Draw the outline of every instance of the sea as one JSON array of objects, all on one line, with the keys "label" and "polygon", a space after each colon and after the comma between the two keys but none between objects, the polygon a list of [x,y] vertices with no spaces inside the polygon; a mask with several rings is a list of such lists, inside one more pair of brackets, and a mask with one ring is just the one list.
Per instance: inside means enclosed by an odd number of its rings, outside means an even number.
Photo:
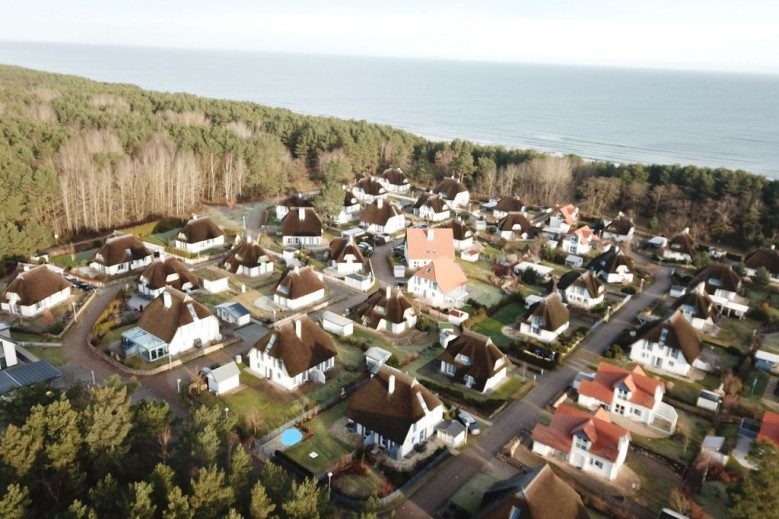
[{"label": "sea", "polygon": [[130,83],[158,91],[185,92],[208,97],[250,101],[307,114],[326,115],[386,124],[435,140],[458,139],[625,163],[679,164],[740,169],[779,180],[779,75],[583,67],[492,62],[442,61],[387,58],[45,43],[0,42],[0,63],[81,76],[101,81]]}]

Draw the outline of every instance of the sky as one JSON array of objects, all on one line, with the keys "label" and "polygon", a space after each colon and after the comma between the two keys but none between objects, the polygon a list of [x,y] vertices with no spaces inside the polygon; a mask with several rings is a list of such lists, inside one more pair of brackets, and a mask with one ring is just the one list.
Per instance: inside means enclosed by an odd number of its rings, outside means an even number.
[{"label": "sky", "polygon": [[214,49],[513,62],[754,72],[779,74],[779,0],[478,0],[327,0],[266,1],[262,0],[0,0],[0,39],[8,41],[36,41]]}]

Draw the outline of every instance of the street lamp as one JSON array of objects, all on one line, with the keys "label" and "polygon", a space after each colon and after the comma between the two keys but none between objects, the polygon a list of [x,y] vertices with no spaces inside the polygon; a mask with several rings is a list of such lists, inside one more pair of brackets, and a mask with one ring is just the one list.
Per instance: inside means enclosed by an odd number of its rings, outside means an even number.
[{"label": "street lamp", "polygon": [[181,394],[180,393],[180,387],[182,379],[181,378],[177,378],[177,393]]},{"label": "street lamp", "polygon": [[229,408],[227,407],[224,408],[225,413],[225,417],[227,420],[229,412]]},{"label": "street lamp", "polygon": [[331,481],[333,474],[332,472],[328,472],[327,474],[328,478],[328,492],[330,498],[331,496]]},{"label": "street lamp", "polygon": [[92,381],[92,385],[94,386],[96,385],[95,374],[93,370],[91,372]]}]

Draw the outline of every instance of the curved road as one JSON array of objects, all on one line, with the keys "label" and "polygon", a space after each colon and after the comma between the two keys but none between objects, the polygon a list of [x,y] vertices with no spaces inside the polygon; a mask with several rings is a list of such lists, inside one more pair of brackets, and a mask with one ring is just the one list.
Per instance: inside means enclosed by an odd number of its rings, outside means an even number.
[{"label": "curved road", "polygon": [[[123,283],[100,289],[78,320],[64,336],[62,349],[69,363],[59,368],[63,373],[63,382],[68,385],[78,380],[91,383],[94,375],[95,382],[99,383],[109,376],[117,373],[125,383],[133,378],[93,352],[87,344],[87,339],[95,323],[104,309],[121,289]],[[166,401],[177,416],[184,417],[188,413],[179,401],[177,393],[178,387],[177,379],[181,379],[182,391],[194,374],[202,367],[232,360],[235,354],[244,353],[251,345],[243,340],[220,350],[191,361],[184,365],[169,371],[153,375],[137,377],[142,384],[133,396],[134,401],[142,399]]]},{"label": "curved road", "polygon": [[574,353],[555,370],[538,377],[537,384],[524,398],[509,405],[498,417],[492,426],[485,431],[461,454],[448,460],[417,487],[406,502],[397,508],[398,516],[413,518],[430,517],[443,507],[453,495],[486,465],[491,462],[501,448],[523,430],[531,430],[549,401],[570,385],[574,377],[593,359],[604,352],[620,334],[624,328],[631,326],[634,317],[666,292],[671,286],[671,268],[655,266],[638,257],[655,276],[655,282],[643,292],[635,296],[615,314],[612,320],[600,326],[585,338]]}]

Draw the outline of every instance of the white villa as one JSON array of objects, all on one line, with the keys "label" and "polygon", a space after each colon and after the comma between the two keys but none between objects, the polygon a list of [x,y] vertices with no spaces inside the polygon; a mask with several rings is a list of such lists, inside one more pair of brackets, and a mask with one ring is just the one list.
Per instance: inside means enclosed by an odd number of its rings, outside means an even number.
[{"label": "white villa", "polygon": [[543,299],[531,305],[528,311],[520,322],[520,333],[545,343],[550,343],[556,340],[569,326],[569,312],[557,293],[551,293]]},{"label": "white villa", "polygon": [[47,309],[52,308],[67,301],[71,294],[71,285],[61,274],[62,270],[57,267],[48,265],[37,266],[26,264],[21,264],[21,269],[7,286],[0,296],[0,308],[4,311],[24,317],[31,317],[39,315]]},{"label": "white villa", "polygon": [[276,220],[279,222],[283,221],[284,217],[292,210],[300,208],[313,208],[312,202],[302,197],[302,194],[292,194],[283,199],[275,208]]},{"label": "white villa", "polygon": [[517,212],[511,212],[497,222],[496,229],[496,233],[498,237],[509,241],[528,239],[533,228],[532,224],[523,213]]},{"label": "white villa", "polygon": [[199,283],[198,279],[182,262],[175,258],[171,257],[164,260],[156,260],[145,269],[139,277],[138,288],[140,293],[150,297],[154,298],[161,294],[167,286],[186,292],[199,288]]},{"label": "white villa", "polygon": [[419,228],[413,227],[406,230],[405,250],[404,254],[409,268],[414,269],[418,269],[439,257],[445,256],[451,259],[455,259],[455,252],[453,236],[453,230],[448,228]]},{"label": "white villa", "polygon": [[638,329],[631,344],[630,359],[650,369],[666,371],[677,375],[686,376],[693,366],[705,369],[705,365],[699,362],[699,358],[702,350],[701,341],[696,330],[678,309],[670,317],[649,322]]},{"label": "white villa", "polygon": [[608,283],[632,283],[634,276],[632,269],[632,262],[629,257],[620,251],[619,247],[611,246],[604,252],[589,262],[588,269],[594,271],[597,276]]},{"label": "white villa", "polygon": [[503,196],[494,206],[492,211],[493,217],[499,220],[505,217],[510,213],[520,213],[524,211],[525,207],[519,197],[515,196]]},{"label": "white villa", "polygon": [[438,358],[440,362],[440,372],[450,377],[456,382],[476,391],[484,393],[490,391],[505,381],[510,363],[508,359],[488,337],[465,329],[460,335],[449,335],[446,344],[442,344],[446,349]]},{"label": "white villa", "polygon": [[353,187],[352,190],[357,199],[366,204],[372,204],[375,200],[387,198],[387,190],[382,183],[373,177],[367,176],[358,180]]},{"label": "white villa", "polygon": [[569,230],[565,236],[561,240],[561,247],[568,253],[579,255],[585,255],[590,252],[600,239],[586,224],[584,226],[573,231]]},{"label": "white villa", "polygon": [[391,193],[395,193],[404,194],[409,192],[411,187],[408,179],[401,168],[396,167],[385,170],[377,179],[378,182],[383,185],[386,190]]},{"label": "white villa", "polygon": [[616,479],[620,468],[624,463],[628,452],[631,436],[627,430],[613,423],[605,410],[599,409],[590,414],[564,404],[557,408],[550,425],[537,424],[532,432],[533,452],[543,456],[555,456],[582,470],[612,480]]},{"label": "white villa", "polygon": [[292,390],[309,381],[323,383],[327,380],[325,373],[334,367],[337,351],[330,336],[306,315],[279,323],[254,345],[249,353],[249,365],[251,371],[261,377],[266,378],[288,390]]},{"label": "white villa", "polygon": [[135,235],[123,235],[114,233],[96,253],[88,266],[107,276],[127,273],[133,270],[147,267],[153,259],[153,254]]},{"label": "white villa", "polygon": [[714,262],[703,269],[694,277],[688,286],[688,290],[694,290],[699,287],[706,292],[722,314],[736,316],[742,319],[749,310],[749,300],[737,294],[742,286],[742,281],[739,275],[728,265],[722,263]]},{"label": "white villa", "polygon": [[357,245],[350,236],[350,238],[337,238],[332,241],[330,245],[330,257],[331,267],[335,269],[338,274],[349,274],[363,271],[365,262],[361,249]]},{"label": "white villa", "polygon": [[474,238],[474,232],[466,223],[460,220],[450,220],[449,222],[442,224],[436,227],[442,229],[447,228],[452,229],[455,251],[465,251],[471,249],[474,245],[473,236]]},{"label": "white villa", "polygon": [[432,192],[435,194],[439,194],[448,204],[452,209],[459,209],[467,207],[470,200],[470,194],[464,184],[453,177],[449,177],[444,179],[436,185]]},{"label": "white villa", "polygon": [[388,286],[383,289],[379,289],[372,294],[361,304],[357,308],[357,321],[363,325],[379,331],[384,331],[394,334],[399,334],[414,328],[417,322],[417,314],[413,306],[399,288],[394,289]]},{"label": "white villa", "polygon": [[322,276],[311,267],[296,267],[292,270],[288,270],[281,278],[273,290],[273,299],[276,304],[284,307],[289,310],[296,310],[313,304],[324,299],[325,295],[325,285],[322,280]]},{"label": "white villa", "polygon": [[457,263],[447,256],[441,256],[421,268],[409,279],[408,290],[419,297],[427,300],[431,305],[441,307],[448,306],[459,307],[466,303],[468,297],[467,284],[467,277]]},{"label": "white villa", "polygon": [[616,242],[630,241],[632,239],[635,229],[634,220],[620,211],[617,218],[608,222],[604,227],[601,238],[605,239],[610,239]]},{"label": "white villa", "polygon": [[578,387],[578,404],[591,410],[602,407],[611,413],[629,418],[634,421],[654,427],[667,432],[674,432],[678,417],[676,410],[671,406],[662,402],[665,391],[665,385],[662,381],[648,377],[640,366],[636,366],[630,371],[608,363],[601,362],[596,373],[580,373],[581,381]]},{"label": "white villa", "polygon": [[313,208],[298,208],[295,210],[291,210],[285,217],[281,224],[282,243],[284,246],[299,245],[303,246],[308,245],[320,245],[322,242],[322,222]]},{"label": "white villa", "polygon": [[665,245],[660,248],[659,255],[661,258],[679,262],[683,262],[690,263],[696,255],[696,244],[689,232],[689,228],[684,228],[681,232],[668,241]]},{"label": "white villa", "polygon": [[206,346],[214,341],[221,340],[218,320],[208,308],[181,291],[168,287],[144,309],[136,327],[122,333],[122,343],[125,356],[137,354],[149,362],[168,356],[174,356],[196,347]]},{"label": "white villa", "polygon": [[274,263],[269,254],[257,241],[251,241],[242,238],[236,242],[226,257],[222,265],[224,269],[232,273],[249,277],[256,277],[273,273],[274,269]]},{"label": "white villa", "polygon": [[746,275],[750,277],[754,277],[761,266],[767,269],[772,283],[779,283],[779,252],[773,245],[769,248],[761,248],[754,251],[747,256],[745,260],[745,265]]},{"label": "white villa", "polygon": [[673,306],[674,309],[678,309],[682,314],[692,325],[697,330],[708,330],[714,326],[714,318],[718,312],[716,305],[703,288],[703,284],[700,284],[692,290],[686,292],[677,299]]},{"label": "white villa", "polygon": [[414,447],[435,435],[435,429],[443,420],[444,405],[439,399],[415,379],[394,368],[384,365],[379,368],[369,381],[354,392],[349,401],[346,413],[351,428],[359,435],[366,446],[376,446],[385,449],[392,458],[401,459],[412,451]]},{"label": "white villa", "polygon": [[219,227],[208,217],[199,217],[194,215],[178,233],[171,243],[174,248],[186,251],[191,254],[199,253],[209,249],[225,246],[225,236],[223,230]]},{"label": "white villa", "polygon": [[360,225],[368,232],[376,234],[381,233],[393,234],[405,228],[406,220],[404,213],[393,203],[382,198],[378,198],[362,211],[360,218]]},{"label": "white villa", "polygon": [[557,289],[560,296],[565,302],[572,306],[576,306],[587,309],[590,309],[599,304],[603,303],[606,291],[603,282],[595,276],[591,270],[574,269],[560,277],[557,283]]},{"label": "white villa", "polygon": [[335,218],[336,223],[343,224],[358,218],[361,208],[360,202],[359,200],[350,189],[345,189],[343,202],[339,213]]},{"label": "white villa", "polygon": [[449,218],[451,213],[449,207],[441,195],[429,193],[422,193],[418,198],[413,207],[414,215],[424,220],[435,222],[443,221]]}]

